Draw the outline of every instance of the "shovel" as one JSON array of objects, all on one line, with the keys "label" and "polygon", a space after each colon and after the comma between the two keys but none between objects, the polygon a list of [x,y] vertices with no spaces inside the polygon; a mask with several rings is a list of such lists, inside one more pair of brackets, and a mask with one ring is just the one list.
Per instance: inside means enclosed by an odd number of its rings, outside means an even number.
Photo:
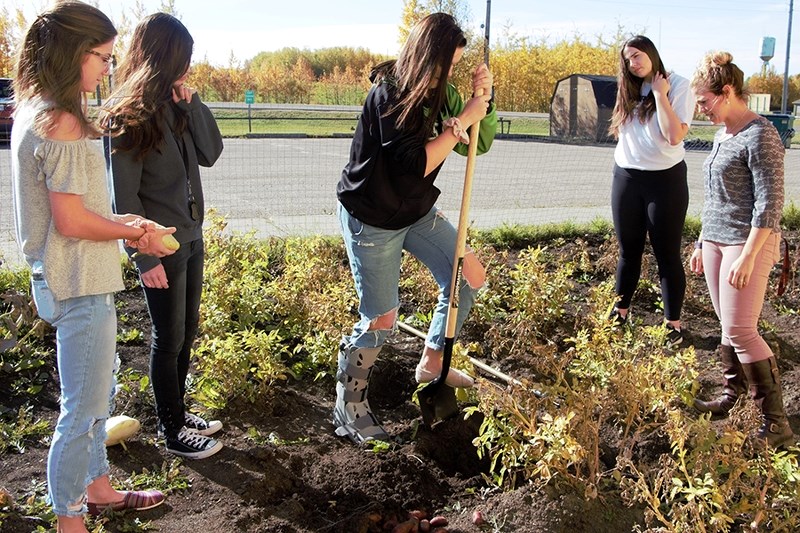
[{"label": "shovel", "polygon": [[480,121],[470,126],[468,151],[466,169],[456,241],[455,255],[453,265],[445,337],[445,341],[441,374],[418,391],[417,395],[424,424],[429,428],[436,422],[444,420],[456,415],[459,411],[454,389],[444,382],[449,371],[453,349],[462,276],[463,261],[465,256],[469,209],[474,169],[477,152]]}]

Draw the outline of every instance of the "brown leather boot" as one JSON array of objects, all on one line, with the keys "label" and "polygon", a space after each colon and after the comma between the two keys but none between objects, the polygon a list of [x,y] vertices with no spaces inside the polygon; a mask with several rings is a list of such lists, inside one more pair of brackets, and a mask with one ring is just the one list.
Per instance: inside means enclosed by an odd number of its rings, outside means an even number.
[{"label": "brown leather boot", "polygon": [[716,400],[704,401],[697,398],[694,399],[694,407],[701,412],[709,412],[715,415],[727,415],[738,399],[746,391],[744,376],[741,363],[740,363],[733,347],[726,345],[719,345],[718,349],[719,355],[723,368],[723,388],[722,393]]},{"label": "brown leather boot", "polygon": [[777,448],[793,440],[794,436],[787,419],[783,404],[779,371],[774,356],[767,359],[752,363],[742,365],[746,378],[750,385],[750,396],[761,410],[763,417],[763,422],[757,434],[759,438],[766,439],[771,446]]}]

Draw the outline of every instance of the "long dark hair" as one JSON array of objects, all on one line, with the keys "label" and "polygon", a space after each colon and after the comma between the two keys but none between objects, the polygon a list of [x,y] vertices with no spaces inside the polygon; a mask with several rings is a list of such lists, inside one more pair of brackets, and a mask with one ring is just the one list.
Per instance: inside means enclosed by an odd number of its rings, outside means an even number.
[{"label": "long dark hair", "polygon": [[[444,13],[434,13],[426,17],[414,26],[396,62],[382,64],[375,81],[380,82],[382,78],[390,78],[395,85],[399,95],[399,101],[389,113],[399,112],[397,123],[398,129],[418,131],[420,135],[430,135],[445,100],[447,88],[447,79],[456,50],[467,45],[464,33],[451,15]],[[425,116],[423,112],[423,105],[432,111]]]},{"label": "long dark hair", "polygon": [[645,98],[641,98],[641,88],[645,80],[636,76],[631,73],[624,55],[625,48],[632,47],[646,54],[652,63],[652,73],[658,72],[664,76],[668,76],[666,69],[654,44],[649,38],[641,35],[636,35],[625,42],[620,50],[620,58],[616,101],[611,122],[610,131],[612,135],[618,136],[620,127],[633,116],[634,112],[638,107],[638,120],[644,124],[656,111],[655,97],[651,91]]},{"label": "long dark hair", "polygon": [[187,122],[185,114],[172,100],[174,82],[189,70],[194,42],[186,27],[176,18],[166,13],[156,13],[145,18],[137,25],[127,54],[116,74],[118,87],[109,98],[103,114],[103,123],[113,135],[128,134],[116,148],[125,151],[138,148],[138,157],[143,158],[150,151],[158,148],[166,133],[160,129],[159,121],[168,105],[174,109],[176,118],[175,133],[180,134],[185,130]]},{"label": "long dark hair", "polygon": [[30,26],[24,38],[17,57],[14,87],[16,98],[20,103],[40,96],[53,106],[42,112],[35,122],[35,128],[38,134],[47,135],[55,125],[60,112],[66,112],[77,118],[84,136],[98,136],[99,131],[85,114],[85,96],[82,90],[82,65],[86,58],[87,51],[113,40],[117,34],[113,24],[107,16],[94,6],[75,0],[65,0],[57,3],[49,10],[39,15]]}]

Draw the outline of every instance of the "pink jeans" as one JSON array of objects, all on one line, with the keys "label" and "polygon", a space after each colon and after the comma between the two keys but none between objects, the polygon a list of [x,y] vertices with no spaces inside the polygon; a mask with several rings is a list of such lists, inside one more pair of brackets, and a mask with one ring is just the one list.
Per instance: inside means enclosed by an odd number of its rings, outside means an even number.
[{"label": "pink jeans", "polygon": [[780,255],[780,234],[774,232],[766,241],[756,257],[753,272],[747,285],[741,289],[737,289],[728,283],[727,278],[732,264],[740,255],[744,245],[723,245],[708,241],[703,241],[703,264],[705,276],[715,311],[721,322],[722,332],[721,344],[733,346],[741,363],[752,363],[769,358],[774,354],[758,332],[757,325],[762,309],[770,272]]}]

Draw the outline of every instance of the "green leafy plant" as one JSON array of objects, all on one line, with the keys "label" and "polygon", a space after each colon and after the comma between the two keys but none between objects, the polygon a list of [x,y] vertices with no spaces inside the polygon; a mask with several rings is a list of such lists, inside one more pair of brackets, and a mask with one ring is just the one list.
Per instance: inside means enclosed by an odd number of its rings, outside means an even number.
[{"label": "green leafy plant", "polygon": [[117,343],[120,344],[133,344],[142,342],[144,339],[144,335],[142,331],[137,328],[121,328],[116,337]]},{"label": "green leafy plant", "polygon": [[237,331],[222,338],[205,339],[194,352],[197,358],[198,375],[194,389],[194,397],[203,404],[212,408],[223,408],[231,398],[241,397],[251,402],[260,395],[265,393],[274,382],[286,379],[286,366],[283,361],[288,357],[289,351],[279,330],[261,331],[252,329]]},{"label": "green leafy plant", "polygon": [[251,401],[276,381],[313,374],[318,376],[331,375],[335,368],[335,359],[342,332],[353,323],[355,295],[342,244],[339,240],[319,238],[257,241],[251,234],[226,233],[224,219],[211,213],[206,234],[207,260],[199,345],[196,350],[199,374],[194,392],[198,400],[210,407],[222,408],[231,398],[240,397]]},{"label": "green leafy plant", "polygon": [[52,531],[50,526],[55,524],[56,517],[50,505],[46,502],[47,486],[45,481],[32,481],[29,489],[16,501],[13,496],[4,490],[0,489],[0,496],[2,500],[0,507],[0,525],[8,517],[15,515],[19,517],[24,517],[24,522],[30,525],[32,531],[43,532]]},{"label": "green leafy plant", "polygon": [[292,369],[298,375],[312,371],[319,377],[332,374],[336,366],[336,356],[342,333],[350,328],[357,318],[357,300],[343,244],[340,239],[314,237],[306,239],[286,239],[281,273],[267,289],[269,296],[275,303],[275,310],[282,318],[281,326],[287,330],[287,336],[295,341]]},{"label": "green leafy plant", "polygon": [[[10,390],[4,392],[5,398],[39,394],[48,375],[44,367],[54,359],[54,346],[47,340],[52,330],[47,323],[38,318],[35,306],[30,295],[30,270],[26,268],[12,270],[4,266],[0,268],[0,371],[5,381],[10,382]],[[6,403],[2,398],[0,406]]]},{"label": "green leafy plant", "polygon": [[758,414],[751,404],[734,410],[720,432],[711,426],[708,416],[692,419],[677,411],[671,412],[669,420],[663,427],[671,443],[671,452],[660,457],[656,468],[646,470],[626,456],[620,459],[621,486],[624,498],[647,505],[646,520],[652,526],[660,525],[671,531],[730,531],[737,522],[745,530],[795,531],[800,524],[797,514],[799,501],[797,450],[775,453],[747,436],[759,425]]},{"label": "green leafy plant", "polygon": [[177,491],[187,490],[191,488],[191,479],[182,472],[182,460],[177,457],[168,462],[164,461],[159,467],[152,470],[144,469],[138,473],[134,472],[127,478],[123,480],[114,480],[114,484],[117,485],[119,490],[139,490],[152,489],[159,490],[167,494]]},{"label": "green leafy plant", "polygon": [[[572,325],[563,323],[567,316],[566,311],[573,301],[574,281],[569,277],[575,272],[576,262],[561,257],[555,258],[545,248],[539,247],[521,251],[513,268],[508,272],[491,272],[488,277],[489,294],[482,296],[481,300],[488,309],[481,314],[494,313],[494,319],[486,337],[490,350],[498,357],[505,353],[517,352],[526,353],[537,353],[557,331],[571,330]],[[553,267],[550,262],[559,263],[558,267]]]},{"label": "green leafy plant", "polygon": [[12,451],[16,453],[25,453],[26,444],[38,443],[50,435],[51,431],[49,424],[46,420],[34,417],[32,406],[24,405],[17,410],[16,414],[12,411],[5,412],[0,415],[0,452]]},{"label": "green leafy plant", "polygon": [[119,411],[124,412],[129,405],[136,401],[142,402],[147,405],[154,405],[154,401],[150,392],[150,379],[149,375],[140,371],[130,368],[123,368],[116,374],[117,388],[117,392],[114,399],[115,405]]}]

